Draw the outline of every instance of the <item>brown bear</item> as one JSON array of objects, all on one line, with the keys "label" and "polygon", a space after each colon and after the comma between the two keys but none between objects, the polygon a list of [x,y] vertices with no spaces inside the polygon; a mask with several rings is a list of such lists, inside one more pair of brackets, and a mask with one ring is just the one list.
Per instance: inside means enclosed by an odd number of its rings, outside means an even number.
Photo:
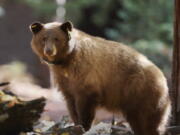
[{"label": "brown bear", "polygon": [[127,120],[136,135],[160,135],[164,134],[171,108],[166,79],[160,69],[144,56],[135,50],[121,43],[116,42],[93,36],[87,34],[74,28],[71,22],[59,23],[55,22],[44,24],[37,22],[29,26],[33,34],[31,45],[33,50],[41,60],[45,62],[49,67],[53,85],[58,87],[63,94],[65,98],[70,115],[75,124],[79,124],[83,126],[85,130],[89,129],[92,123],[97,107],[102,107],[112,112],[117,113],[121,111],[124,116]]}]

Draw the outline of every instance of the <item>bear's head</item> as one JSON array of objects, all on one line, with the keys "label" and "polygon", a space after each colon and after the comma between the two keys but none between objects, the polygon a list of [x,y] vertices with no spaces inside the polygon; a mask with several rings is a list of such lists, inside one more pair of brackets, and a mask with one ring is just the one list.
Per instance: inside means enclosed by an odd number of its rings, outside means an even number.
[{"label": "bear's head", "polygon": [[72,53],[73,49],[74,49],[75,43],[71,41],[71,36],[70,32],[72,31],[73,27],[72,23],[68,21],[69,22],[61,23],[63,24],[55,22],[44,24],[37,22],[34,23],[30,25],[30,29],[33,34],[32,40],[31,42],[31,46],[33,50],[39,57],[41,59],[51,64],[60,64],[66,60],[67,56]]}]

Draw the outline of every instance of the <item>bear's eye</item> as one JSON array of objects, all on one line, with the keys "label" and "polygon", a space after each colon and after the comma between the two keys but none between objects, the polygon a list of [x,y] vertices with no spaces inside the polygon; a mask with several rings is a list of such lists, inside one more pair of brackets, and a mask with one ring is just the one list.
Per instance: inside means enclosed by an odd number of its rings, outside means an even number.
[{"label": "bear's eye", "polygon": [[54,38],[54,41],[58,42],[60,40],[58,38]]}]

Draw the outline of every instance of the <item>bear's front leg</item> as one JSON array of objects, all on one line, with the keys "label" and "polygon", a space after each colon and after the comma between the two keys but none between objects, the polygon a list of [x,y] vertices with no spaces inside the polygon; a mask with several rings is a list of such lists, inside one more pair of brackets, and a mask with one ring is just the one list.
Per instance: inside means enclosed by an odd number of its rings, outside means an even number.
[{"label": "bear's front leg", "polygon": [[67,107],[70,115],[70,116],[76,126],[78,123],[78,117],[75,104],[75,101],[73,97],[70,97],[66,98]]},{"label": "bear's front leg", "polygon": [[96,95],[95,97],[92,93],[92,95],[82,95],[77,98],[76,102],[76,106],[78,117],[78,124],[82,125],[83,127],[86,131],[90,129],[88,128],[90,128],[95,115],[95,111],[97,104]]}]

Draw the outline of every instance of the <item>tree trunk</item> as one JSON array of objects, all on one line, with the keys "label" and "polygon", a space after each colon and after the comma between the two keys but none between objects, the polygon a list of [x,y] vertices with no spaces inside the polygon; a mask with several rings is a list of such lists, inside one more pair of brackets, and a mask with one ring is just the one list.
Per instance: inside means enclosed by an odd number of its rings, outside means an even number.
[{"label": "tree trunk", "polygon": [[173,109],[173,123],[176,124],[180,124],[180,87],[179,82],[180,84],[180,0],[175,0],[175,14],[174,31],[174,43],[173,58],[173,62],[172,79],[172,93],[171,93]]},{"label": "tree trunk", "polygon": [[64,22],[65,21],[65,17],[66,11],[65,6],[66,0],[56,0],[57,5],[56,14],[55,20],[60,22]]}]

